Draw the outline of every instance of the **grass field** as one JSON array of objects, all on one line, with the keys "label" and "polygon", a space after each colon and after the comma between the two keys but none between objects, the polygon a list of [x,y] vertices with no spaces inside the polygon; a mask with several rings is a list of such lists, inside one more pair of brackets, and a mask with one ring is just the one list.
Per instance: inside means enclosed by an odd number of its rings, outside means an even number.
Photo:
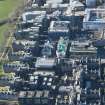
[{"label": "grass field", "polygon": [[2,19],[7,18],[10,13],[15,10],[22,0],[1,0],[0,3],[0,19]]},{"label": "grass field", "polygon": [[[0,20],[5,19],[9,18],[7,17],[10,16],[11,12],[12,14],[14,10],[15,11],[17,7],[21,4],[22,0],[0,0]],[[2,45],[6,44],[3,42],[5,42],[4,38],[5,40],[4,32],[9,29],[7,28],[9,27],[8,24],[6,24],[1,26],[0,27],[0,47],[1,49]]]}]

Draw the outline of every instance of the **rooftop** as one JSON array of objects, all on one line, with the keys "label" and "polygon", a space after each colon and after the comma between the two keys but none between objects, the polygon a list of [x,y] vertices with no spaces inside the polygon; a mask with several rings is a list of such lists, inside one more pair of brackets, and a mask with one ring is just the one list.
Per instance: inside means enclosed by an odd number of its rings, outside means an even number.
[{"label": "rooftop", "polygon": [[36,41],[23,40],[15,40],[14,43],[19,44],[23,44],[21,45],[28,46],[35,45]]},{"label": "rooftop", "polygon": [[58,4],[62,3],[62,0],[47,0],[46,4]]},{"label": "rooftop", "polygon": [[92,22],[90,21],[94,22],[98,22],[105,23],[105,9],[86,9],[85,11],[85,15],[84,22],[89,22],[87,21]]},{"label": "rooftop", "polygon": [[57,32],[63,31],[66,32],[64,31],[68,32],[69,21],[52,21],[49,29],[51,31],[56,31],[54,32],[58,31]]},{"label": "rooftop", "polygon": [[53,58],[37,58],[36,65],[35,64],[36,68],[53,68],[51,67],[55,66],[56,62],[55,64],[55,59]]},{"label": "rooftop", "polygon": [[23,21],[29,21],[33,20],[34,22],[34,19],[38,16],[45,15],[46,13],[46,11],[32,11],[30,12],[26,12],[22,14],[22,17]]},{"label": "rooftop", "polygon": [[73,52],[76,53],[74,52],[81,53],[79,52],[84,53],[96,53],[96,48],[92,46],[90,42],[89,41],[85,42],[74,41],[71,43],[70,52]]}]

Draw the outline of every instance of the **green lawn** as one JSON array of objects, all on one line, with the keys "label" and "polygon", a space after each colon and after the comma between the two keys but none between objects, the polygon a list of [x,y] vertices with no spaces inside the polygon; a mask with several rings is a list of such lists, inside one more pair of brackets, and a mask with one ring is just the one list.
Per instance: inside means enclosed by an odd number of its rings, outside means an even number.
[{"label": "green lawn", "polygon": [[[9,18],[8,17],[12,12],[13,14],[13,10],[14,12],[16,8],[21,4],[22,0],[1,0],[0,3],[0,20],[3,19]],[[5,44],[5,38],[4,34],[5,32],[8,28],[9,27],[8,24],[7,24],[0,26],[0,48],[4,46],[3,45]],[[1,48],[0,50],[1,52]]]},{"label": "green lawn", "polygon": [[1,0],[0,3],[0,19],[2,19],[7,18],[10,13],[15,9],[16,9],[16,8],[20,3],[22,0]]}]

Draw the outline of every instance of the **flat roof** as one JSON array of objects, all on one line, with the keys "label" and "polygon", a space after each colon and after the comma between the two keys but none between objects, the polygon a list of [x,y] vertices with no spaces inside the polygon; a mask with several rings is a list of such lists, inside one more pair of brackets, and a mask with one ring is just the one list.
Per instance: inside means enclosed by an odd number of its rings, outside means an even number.
[{"label": "flat roof", "polygon": [[31,45],[35,45],[36,43],[36,41],[23,40],[14,40],[14,43],[19,44],[21,44],[25,46],[26,45],[30,46]]},{"label": "flat roof", "polygon": [[49,31],[51,32],[52,31],[56,32],[57,31],[63,31],[66,32],[64,31],[68,32],[69,31],[68,26],[70,22],[68,21],[52,21],[50,25]]},{"label": "flat roof", "polygon": [[[28,12],[24,12],[22,15],[23,21],[27,21],[30,19],[27,20],[27,16],[29,15],[33,15],[35,17],[43,15],[47,14],[46,13],[46,11],[32,11]],[[31,17],[32,19],[32,16]],[[33,19],[34,19],[34,18],[33,17]]]},{"label": "flat roof", "polygon": [[62,2],[62,0],[47,0],[46,3],[47,4],[51,3],[52,4],[61,4]]},{"label": "flat roof", "polygon": [[28,91],[27,93],[27,97],[30,98],[34,97],[35,92],[33,91]]},{"label": "flat roof", "polygon": [[20,91],[19,96],[19,98],[23,98],[26,97],[26,91]]},{"label": "flat roof", "polygon": [[40,68],[47,68],[45,67],[52,68],[54,65],[55,67],[55,59],[53,58],[37,58],[36,65],[34,65],[38,68],[42,67]]},{"label": "flat roof", "polygon": [[86,9],[85,12],[85,16],[83,21],[86,22],[98,22],[105,23],[105,9],[100,9],[96,8],[98,9]]},{"label": "flat roof", "polygon": [[71,53],[75,52],[73,53],[96,53],[96,51],[97,49],[93,46],[92,45],[89,41],[84,42],[74,41],[71,43],[70,51]]}]

